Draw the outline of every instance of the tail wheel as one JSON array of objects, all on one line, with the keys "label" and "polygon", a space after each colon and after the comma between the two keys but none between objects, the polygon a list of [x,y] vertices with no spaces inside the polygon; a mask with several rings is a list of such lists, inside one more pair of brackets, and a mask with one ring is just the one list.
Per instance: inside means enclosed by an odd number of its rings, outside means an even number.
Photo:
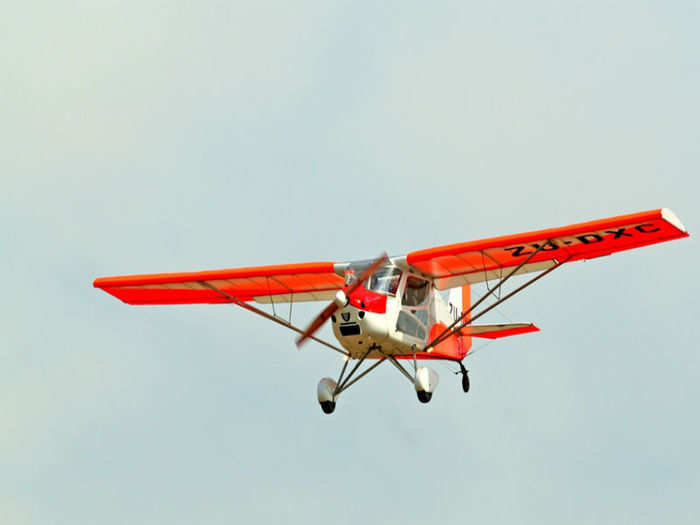
[{"label": "tail wheel", "polygon": [[468,375],[468,371],[464,366],[462,362],[459,362],[460,370],[459,372],[456,372],[456,374],[461,374],[462,376],[462,388],[465,393],[469,392],[470,386],[470,381]]}]

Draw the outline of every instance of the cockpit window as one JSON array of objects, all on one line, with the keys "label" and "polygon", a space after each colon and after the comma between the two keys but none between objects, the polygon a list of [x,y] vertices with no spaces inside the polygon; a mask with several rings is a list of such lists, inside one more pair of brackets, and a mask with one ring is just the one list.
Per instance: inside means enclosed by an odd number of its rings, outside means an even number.
[{"label": "cockpit window", "polygon": [[402,299],[402,304],[405,306],[420,306],[428,301],[429,282],[414,276],[408,276]]},{"label": "cockpit window", "polygon": [[395,267],[386,267],[378,270],[371,276],[366,284],[368,290],[387,295],[395,296],[402,273],[400,269]]}]

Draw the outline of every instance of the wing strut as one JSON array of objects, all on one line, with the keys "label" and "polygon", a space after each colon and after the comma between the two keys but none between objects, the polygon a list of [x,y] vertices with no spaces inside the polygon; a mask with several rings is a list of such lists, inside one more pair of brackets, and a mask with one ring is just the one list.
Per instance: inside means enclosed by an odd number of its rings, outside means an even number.
[{"label": "wing strut", "polygon": [[[533,258],[543,248],[546,243],[543,243],[538,247],[522,262],[505,277],[500,279],[499,283],[495,287],[491,289],[475,303],[464,312],[452,323],[446,328],[423,349],[425,351],[438,344],[453,333],[455,326],[464,321],[469,314],[491,295],[501,288],[503,284],[504,284]],[[499,296],[499,303],[501,300]]]},{"label": "wing strut", "polygon": [[[424,352],[440,343],[452,335],[458,333],[476,320],[521,291],[561,266],[571,258],[569,257],[561,262],[557,261],[554,265],[535,277],[531,279],[513,291],[497,301],[467,321],[461,326],[455,326],[461,321],[477,306],[494,291],[496,290],[522,266],[520,266],[499,282],[497,286],[485,295],[466,312],[447,328],[439,335],[426,345]],[[539,251],[539,247],[530,257]],[[523,264],[527,262],[528,258]]]},{"label": "wing strut", "polygon": [[[265,318],[290,329],[300,334],[305,332],[291,323],[281,319],[253,306],[229,294],[205,281],[197,281],[202,285],[216,292],[230,300],[235,304],[241,307]],[[349,353],[334,345],[312,335],[308,337],[322,344],[327,347],[348,357]]]}]

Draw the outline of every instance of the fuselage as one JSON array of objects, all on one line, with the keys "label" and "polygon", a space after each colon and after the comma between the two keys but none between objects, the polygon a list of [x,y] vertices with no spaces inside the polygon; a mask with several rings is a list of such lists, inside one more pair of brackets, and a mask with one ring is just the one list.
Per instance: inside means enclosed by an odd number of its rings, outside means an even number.
[{"label": "fuselage", "polygon": [[[427,342],[442,332],[462,311],[461,301],[450,299],[446,301],[432,285],[431,281],[393,266],[387,266],[380,269],[346,298],[346,304],[337,311],[331,319],[334,334],[342,346],[355,358],[361,357],[369,351],[368,358],[377,358],[387,355],[402,357],[435,358],[462,359],[468,350],[469,338],[455,336],[426,353],[422,351]],[[352,283],[353,275],[351,271],[346,277],[346,284]]]}]

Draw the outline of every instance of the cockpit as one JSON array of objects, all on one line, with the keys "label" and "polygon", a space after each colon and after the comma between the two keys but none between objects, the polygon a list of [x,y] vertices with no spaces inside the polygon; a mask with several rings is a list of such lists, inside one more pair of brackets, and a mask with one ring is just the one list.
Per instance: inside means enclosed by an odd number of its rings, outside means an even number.
[{"label": "cockpit", "polygon": [[387,267],[378,269],[369,279],[367,285],[367,289],[384,295],[395,296],[398,288],[402,273],[400,269],[395,267]]},{"label": "cockpit", "polygon": [[[397,292],[403,271],[396,267],[384,267],[379,269],[363,283],[366,289],[373,292],[388,296],[395,296]],[[348,286],[358,278],[354,270],[351,269],[345,272],[345,285]]]},{"label": "cockpit", "polygon": [[[388,313],[386,297],[395,297],[391,304],[391,311],[395,312],[396,317],[392,317],[397,337],[410,337],[425,341],[431,321],[431,294],[432,286],[429,280],[421,276],[406,272],[395,266],[387,265],[378,269],[362,283],[365,290],[372,293],[365,294],[350,300],[351,304],[357,308],[362,310],[360,319],[365,319],[366,311],[380,313]],[[362,267],[346,268],[345,277],[345,287],[357,282],[358,277],[362,272]],[[377,304],[376,310],[371,306],[373,302]],[[341,328],[348,329],[344,324]]]}]

